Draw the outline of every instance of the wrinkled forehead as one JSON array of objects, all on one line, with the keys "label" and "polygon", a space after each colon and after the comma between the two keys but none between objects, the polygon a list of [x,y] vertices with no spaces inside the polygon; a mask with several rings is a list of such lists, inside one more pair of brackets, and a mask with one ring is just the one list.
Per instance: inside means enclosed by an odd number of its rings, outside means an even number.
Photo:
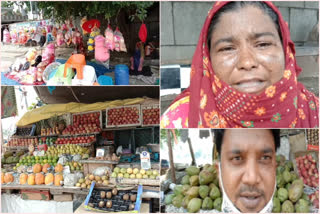
[{"label": "wrinkled forehead", "polygon": [[273,136],[271,130],[265,129],[252,129],[247,130],[237,129],[227,129],[222,140],[221,155],[226,154],[235,153],[275,153],[275,144]]}]

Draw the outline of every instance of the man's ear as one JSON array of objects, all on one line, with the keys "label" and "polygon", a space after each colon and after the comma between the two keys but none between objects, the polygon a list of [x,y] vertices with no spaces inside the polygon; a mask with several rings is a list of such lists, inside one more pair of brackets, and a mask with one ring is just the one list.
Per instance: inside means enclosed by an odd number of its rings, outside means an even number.
[{"label": "man's ear", "polygon": [[219,162],[217,159],[214,163],[214,166],[216,170],[217,174],[218,176],[220,172],[219,171]]},{"label": "man's ear", "polygon": [[221,161],[217,160],[214,162],[214,166],[216,170],[219,181],[219,187],[221,188],[222,183],[221,183],[219,175],[220,175],[220,170],[219,166],[220,162]]}]

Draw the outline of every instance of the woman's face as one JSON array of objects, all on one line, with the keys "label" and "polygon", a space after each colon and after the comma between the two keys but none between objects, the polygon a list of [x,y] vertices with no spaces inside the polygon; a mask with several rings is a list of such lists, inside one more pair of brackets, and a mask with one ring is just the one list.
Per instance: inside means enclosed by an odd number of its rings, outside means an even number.
[{"label": "woman's face", "polygon": [[257,95],[264,91],[267,87],[277,82],[282,78],[285,66],[284,53],[279,35],[275,25],[269,16],[260,9],[253,6],[246,6],[246,7],[222,14],[211,36],[210,58],[213,69],[217,76],[232,87],[241,92],[255,94]]}]

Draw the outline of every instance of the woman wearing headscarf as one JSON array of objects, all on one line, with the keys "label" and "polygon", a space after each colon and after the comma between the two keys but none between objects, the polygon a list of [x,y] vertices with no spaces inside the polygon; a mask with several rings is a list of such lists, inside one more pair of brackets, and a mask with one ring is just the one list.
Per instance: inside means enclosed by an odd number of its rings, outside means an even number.
[{"label": "woman wearing headscarf", "polygon": [[190,87],[180,94],[162,116],[160,127],[165,128],[287,128],[309,128],[318,127],[318,98],[297,81],[297,77],[302,69],[296,64],[294,44],[291,40],[288,25],[283,19],[279,10],[270,2],[217,2],[209,12],[202,29],[192,62]]}]

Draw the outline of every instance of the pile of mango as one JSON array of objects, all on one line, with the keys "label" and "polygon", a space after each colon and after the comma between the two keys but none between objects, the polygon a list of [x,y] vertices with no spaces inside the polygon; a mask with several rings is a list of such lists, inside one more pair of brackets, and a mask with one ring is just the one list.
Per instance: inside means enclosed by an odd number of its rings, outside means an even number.
[{"label": "pile of mango", "polygon": [[172,204],[174,206],[178,208],[182,207],[188,210],[189,213],[197,213],[200,209],[207,210],[211,210],[213,209],[221,211],[222,198],[222,194],[219,187],[219,182],[217,174],[214,165],[206,164],[200,172],[200,168],[193,166],[188,167],[186,170],[187,175],[183,177],[180,185],[176,185],[174,189],[174,193],[166,196],[165,201],[166,205]]}]

